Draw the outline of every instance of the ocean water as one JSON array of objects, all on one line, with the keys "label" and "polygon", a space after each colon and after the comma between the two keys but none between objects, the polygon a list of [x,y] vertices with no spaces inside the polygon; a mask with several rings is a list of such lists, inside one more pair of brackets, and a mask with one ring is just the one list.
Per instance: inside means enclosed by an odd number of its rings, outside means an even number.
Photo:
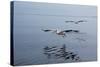
[{"label": "ocean water", "polygon": [[[78,61],[73,61],[69,59],[70,60],[65,60],[61,58],[60,59],[52,58],[48,59],[46,55],[44,54],[44,50],[43,48],[47,47],[45,46],[52,47],[54,46],[61,47],[65,44],[66,46],[66,50],[69,51],[70,51],[76,54],[80,57],[80,61],[78,62],[92,61],[96,61],[97,59],[97,17],[93,15],[97,14],[94,12],[96,11],[95,7],[91,6],[83,6],[77,7],[79,6],[74,7],[72,7],[76,5],[70,6],[69,4],[67,8],[66,7],[65,5],[62,5],[63,8],[59,9],[58,9],[58,5],[54,7],[54,4],[50,6],[48,4],[43,5],[39,3],[35,3],[19,2],[15,2],[14,7],[15,7],[14,12],[14,64],[17,65],[21,65],[38,64],[44,64],[59,63],[63,63],[76,62]],[[66,35],[67,36],[63,37],[60,35],[55,34],[57,33],[51,32],[45,32],[41,29],[51,29],[68,30],[78,30],[81,32],[79,33],[70,32],[72,33],[66,33]],[[78,11],[74,12],[74,11],[71,7],[75,9],[79,9],[79,11],[81,11],[81,7],[83,7],[85,11],[83,11],[82,15],[78,14]],[[65,22],[68,21],[78,21],[81,20],[86,20],[86,22],[82,22],[78,24],[72,23],[71,22],[67,23]],[[52,7],[57,9],[59,10],[57,14],[56,11],[51,10]],[[68,10],[68,13],[71,15],[66,15],[66,12],[68,7],[69,10],[70,8],[70,11]],[[89,10],[88,8],[93,11],[91,11],[90,14],[86,12],[89,12]],[[39,9],[37,10],[31,10],[33,9]],[[33,7],[34,3],[36,5]],[[45,6],[46,5],[48,6],[48,8]],[[44,5],[44,9],[42,9],[43,7]],[[37,7],[40,6],[42,7]],[[66,9],[65,11],[64,9],[65,7],[65,10]],[[49,11],[50,10],[52,11]]]}]

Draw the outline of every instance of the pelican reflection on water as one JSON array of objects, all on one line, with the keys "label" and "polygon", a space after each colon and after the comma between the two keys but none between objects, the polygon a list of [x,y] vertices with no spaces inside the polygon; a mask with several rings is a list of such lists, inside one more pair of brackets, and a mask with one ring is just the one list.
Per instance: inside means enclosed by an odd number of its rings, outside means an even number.
[{"label": "pelican reflection on water", "polygon": [[62,47],[59,48],[58,46],[54,46],[50,47],[51,46],[46,46],[42,49],[44,49],[44,53],[47,57],[49,59],[53,58],[54,59],[61,59],[61,57],[64,61],[68,60],[75,61],[80,61],[80,57],[78,56],[79,55],[73,52],[68,50],[68,48],[66,51],[66,47],[67,48],[65,44],[63,44]]}]

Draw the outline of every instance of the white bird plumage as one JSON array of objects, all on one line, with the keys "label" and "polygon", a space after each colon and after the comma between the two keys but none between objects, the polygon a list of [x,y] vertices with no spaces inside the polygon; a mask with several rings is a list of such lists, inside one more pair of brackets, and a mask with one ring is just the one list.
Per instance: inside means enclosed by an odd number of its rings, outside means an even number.
[{"label": "white bird plumage", "polygon": [[66,35],[66,33],[71,32],[79,33],[78,32],[80,31],[76,30],[66,30],[54,29],[41,29],[45,32],[48,32],[52,31],[52,32],[57,34],[58,35],[62,35],[60,36],[65,37]]}]

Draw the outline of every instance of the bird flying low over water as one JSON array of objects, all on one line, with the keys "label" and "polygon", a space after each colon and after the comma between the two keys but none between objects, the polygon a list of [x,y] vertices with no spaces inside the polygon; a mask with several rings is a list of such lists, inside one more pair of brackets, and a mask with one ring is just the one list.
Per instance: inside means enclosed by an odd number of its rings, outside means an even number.
[{"label": "bird flying low over water", "polygon": [[42,29],[42,31],[46,32],[50,32],[50,31],[54,32],[58,34],[58,33],[67,32],[65,33],[70,32],[80,32],[77,30],[64,30],[52,29]]},{"label": "bird flying low over water", "polygon": [[77,21],[64,21],[67,23],[73,23],[77,24],[83,22],[88,22],[85,20],[81,20]]},{"label": "bird flying low over water", "polygon": [[76,30],[65,30],[53,29],[42,29],[42,31],[46,32],[50,32],[51,31],[57,34],[58,35],[62,35],[62,37],[66,36],[66,33],[74,32],[77,33],[80,31]]}]

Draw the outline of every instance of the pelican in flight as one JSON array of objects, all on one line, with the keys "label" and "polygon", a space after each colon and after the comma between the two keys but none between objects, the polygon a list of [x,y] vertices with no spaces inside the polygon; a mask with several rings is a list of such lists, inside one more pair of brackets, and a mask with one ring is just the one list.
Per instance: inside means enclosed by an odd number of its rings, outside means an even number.
[{"label": "pelican in flight", "polygon": [[50,32],[51,31],[57,34],[58,35],[62,35],[60,36],[65,37],[66,35],[66,33],[74,32],[77,33],[80,31],[76,30],[64,30],[52,29],[42,29],[42,31],[46,32]]},{"label": "pelican in flight", "polygon": [[83,22],[88,22],[85,20],[80,20],[78,21],[65,21],[66,23],[70,23],[68,22],[77,24]]}]

